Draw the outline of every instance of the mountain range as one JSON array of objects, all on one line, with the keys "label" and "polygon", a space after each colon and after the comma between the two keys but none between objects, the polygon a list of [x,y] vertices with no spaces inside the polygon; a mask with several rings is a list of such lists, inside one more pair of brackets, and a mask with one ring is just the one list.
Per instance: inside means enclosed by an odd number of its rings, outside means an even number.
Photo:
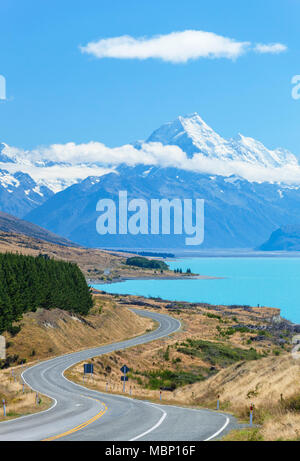
[{"label": "mountain range", "polygon": [[13,213],[66,238],[86,246],[113,248],[174,248],[184,246],[184,236],[99,235],[96,231],[96,220],[99,215],[96,211],[96,204],[100,198],[112,198],[116,201],[119,190],[126,190],[129,198],[143,198],[148,201],[153,198],[194,198],[205,199],[205,237],[203,248],[256,248],[269,238],[270,234],[281,226],[298,224],[297,218],[300,202],[300,167],[296,156],[284,149],[271,150],[252,138],[239,135],[237,139],[226,140],[206,124],[197,113],[165,124],[153,132],[147,140],[112,149],[107,148],[99,143],[77,146],[68,144],[38,151],[21,151],[4,144],[0,145],[0,195],[2,211]]}]

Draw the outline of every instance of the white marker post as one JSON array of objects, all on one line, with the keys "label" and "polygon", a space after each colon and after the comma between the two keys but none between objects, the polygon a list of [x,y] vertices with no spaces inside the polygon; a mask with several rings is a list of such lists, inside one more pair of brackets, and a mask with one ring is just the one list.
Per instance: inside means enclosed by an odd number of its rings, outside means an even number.
[{"label": "white marker post", "polygon": [[108,382],[106,382],[106,393],[108,389]]},{"label": "white marker post", "polygon": [[130,397],[132,394],[132,388],[130,384]]},{"label": "white marker post", "polygon": [[219,410],[220,406],[220,399],[219,401],[220,397],[218,394],[217,399],[217,410]]},{"label": "white marker post", "polygon": [[253,425],[253,404],[251,404],[250,409],[250,427],[254,426]]},{"label": "white marker post", "polygon": [[160,402],[162,399],[162,391],[160,389]]},{"label": "white marker post", "polygon": [[3,416],[6,417],[6,408],[5,399],[1,400],[3,401]]},{"label": "white marker post", "polygon": [[39,403],[39,395],[37,391],[36,396],[36,405],[40,404]]}]

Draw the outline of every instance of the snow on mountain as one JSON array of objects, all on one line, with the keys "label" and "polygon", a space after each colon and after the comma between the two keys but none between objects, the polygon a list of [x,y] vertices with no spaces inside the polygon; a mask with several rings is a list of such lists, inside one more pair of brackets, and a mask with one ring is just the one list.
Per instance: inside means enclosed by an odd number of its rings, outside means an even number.
[{"label": "snow on mountain", "polygon": [[20,171],[28,175],[36,184],[36,186],[41,188],[45,187],[54,193],[56,193],[67,188],[76,183],[80,182],[89,176],[94,175],[100,176],[112,170],[88,162],[86,163],[83,162],[75,164],[68,162],[54,161],[50,158],[44,157],[42,152],[32,151],[26,151],[9,146],[4,143],[0,143],[0,168],[13,175]]},{"label": "snow on mountain", "polygon": [[293,154],[286,150],[282,149],[270,150],[265,147],[262,143],[250,137],[246,137],[240,134],[238,140],[232,140],[231,143],[237,154],[237,158],[241,161],[243,161],[259,165],[266,167],[283,167],[288,165],[292,166],[298,165],[298,160]]},{"label": "snow on mountain", "polygon": [[291,153],[286,150],[281,149],[277,149],[273,151],[268,149],[260,142],[252,138],[239,135],[238,140],[226,140],[217,133],[209,126],[205,122],[196,112],[186,117],[179,116],[175,121],[169,122],[163,125],[152,134],[147,140],[148,143],[153,142],[159,142],[165,145],[177,145],[191,158],[197,153],[202,153],[206,158],[227,161],[232,161],[249,163],[254,165],[266,167],[280,167],[288,165],[298,165],[297,158]]},{"label": "snow on mountain", "polygon": [[179,116],[176,120],[164,124],[152,133],[150,137],[144,142],[140,141],[114,148],[110,148],[99,142],[91,142],[84,144],[76,144],[72,142],[64,144],[56,144],[31,150],[24,150],[9,146],[5,143],[0,144],[0,169],[7,171],[13,176],[20,171],[30,176],[37,186],[44,187],[56,193],[82,181],[89,176],[101,176],[123,166],[147,165],[148,166],[175,167],[183,170],[227,177],[240,177],[252,182],[262,182],[290,184],[300,185],[300,166],[296,157],[291,153],[283,149],[270,150],[261,143],[252,138],[241,135],[236,139],[225,139],[213,130],[196,112],[186,117]]},{"label": "snow on mountain", "polygon": [[5,170],[0,169],[0,211],[10,213],[18,217],[22,217],[33,209],[41,205],[53,195],[53,192],[45,186],[40,186],[27,174],[19,171],[13,174]]}]

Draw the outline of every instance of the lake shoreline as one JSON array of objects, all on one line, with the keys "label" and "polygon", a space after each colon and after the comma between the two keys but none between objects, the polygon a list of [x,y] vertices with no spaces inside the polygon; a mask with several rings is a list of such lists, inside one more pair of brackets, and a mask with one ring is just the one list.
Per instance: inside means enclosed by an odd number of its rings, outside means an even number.
[{"label": "lake shoreline", "polygon": [[[179,268],[183,269],[183,274],[173,273],[154,274],[132,273],[121,274],[120,278],[114,278],[98,285],[99,290],[106,290],[111,293],[125,293],[137,295],[160,297],[174,301],[179,300],[190,302],[206,302],[212,304],[266,306],[272,306],[280,309],[282,317],[300,325],[299,291],[300,277],[300,258],[251,258],[212,258],[202,258],[178,259],[169,263],[172,270]],[[206,274],[185,276],[185,269],[190,267],[192,274]],[[97,285],[98,276],[89,278]]]},{"label": "lake shoreline", "polygon": [[179,276],[165,275],[160,277],[142,276],[126,276],[112,279],[112,280],[91,279],[87,279],[88,284],[95,284],[100,285],[120,283],[128,281],[137,280],[151,280],[155,281],[157,280],[161,281],[166,280],[210,280],[223,279],[226,277],[218,277],[202,275]]}]

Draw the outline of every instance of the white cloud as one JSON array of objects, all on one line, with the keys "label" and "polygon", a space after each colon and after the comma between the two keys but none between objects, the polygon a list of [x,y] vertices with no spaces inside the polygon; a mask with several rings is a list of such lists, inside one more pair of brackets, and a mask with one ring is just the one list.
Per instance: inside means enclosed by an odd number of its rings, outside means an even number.
[{"label": "white cloud", "polygon": [[127,35],[117,37],[102,39],[96,41],[90,42],[85,46],[80,47],[81,51],[99,58],[138,59],[142,60],[152,58],[160,59],[167,62],[178,63],[184,63],[188,61],[203,58],[220,58],[235,59],[251,50],[261,54],[270,53],[277,54],[287,50],[286,46],[280,43],[262,44],[261,43],[254,46],[248,41],[239,41],[210,32],[195,30],[185,30],[187,31],[173,32],[168,34],[149,37],[143,37],[137,38]]},{"label": "white cloud", "polygon": [[87,53],[93,55],[98,58],[141,59],[155,58],[174,63],[182,63],[201,58],[222,58],[235,59],[242,55],[246,51],[250,44],[249,42],[242,42],[229,38],[218,35],[214,33],[196,30],[187,30],[180,32],[173,32],[169,34],[156,36],[149,38],[134,38],[128,35],[113,38],[103,39],[90,43],[80,48],[83,53]]},{"label": "white cloud", "polygon": [[257,52],[261,54],[268,54],[266,53],[273,54],[278,54],[283,52],[287,50],[287,46],[283,44],[279,43],[273,43],[269,44],[257,44],[254,49]]}]

